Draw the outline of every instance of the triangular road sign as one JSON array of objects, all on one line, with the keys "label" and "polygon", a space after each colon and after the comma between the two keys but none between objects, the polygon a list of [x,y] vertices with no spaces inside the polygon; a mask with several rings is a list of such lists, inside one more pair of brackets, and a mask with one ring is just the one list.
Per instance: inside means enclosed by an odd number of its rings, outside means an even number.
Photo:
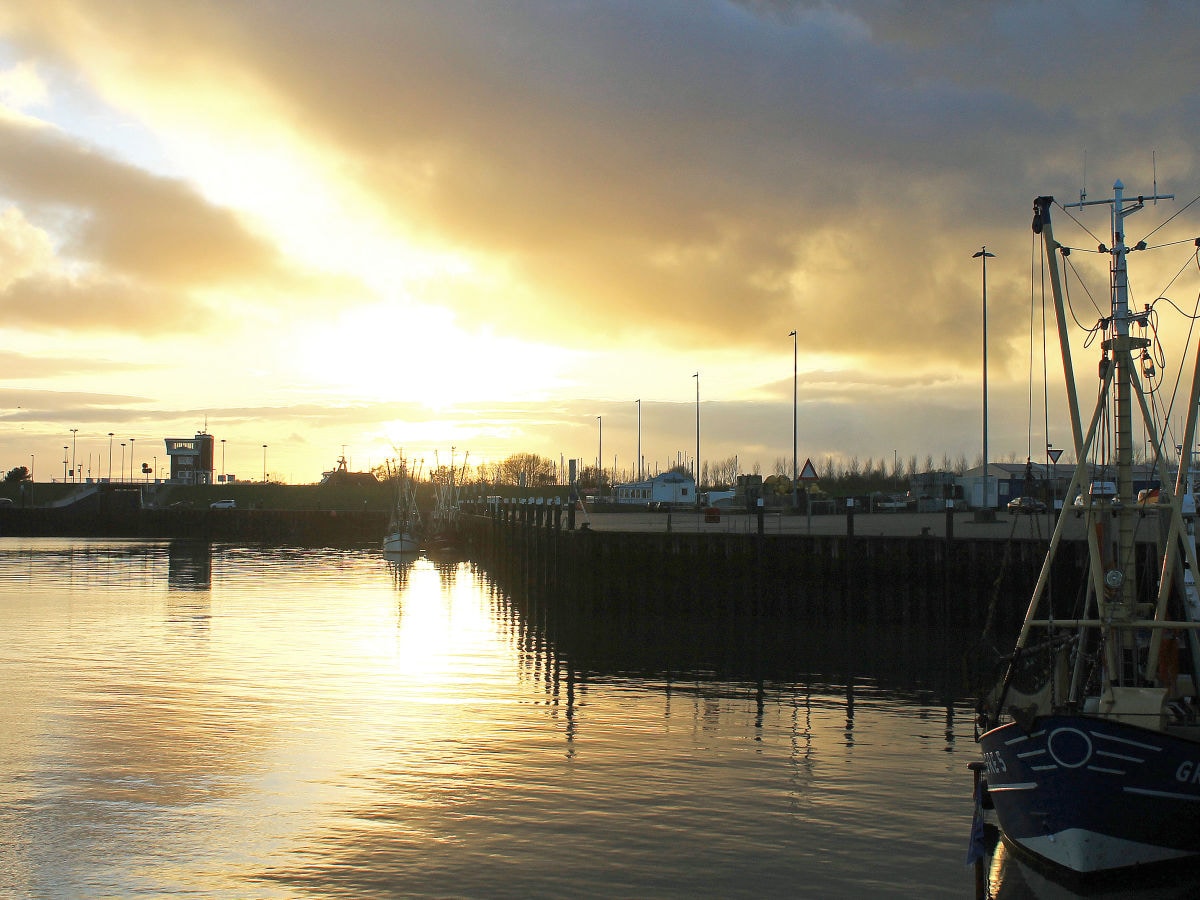
[{"label": "triangular road sign", "polygon": [[810,459],[807,459],[798,477],[802,481],[819,481],[817,473]]}]

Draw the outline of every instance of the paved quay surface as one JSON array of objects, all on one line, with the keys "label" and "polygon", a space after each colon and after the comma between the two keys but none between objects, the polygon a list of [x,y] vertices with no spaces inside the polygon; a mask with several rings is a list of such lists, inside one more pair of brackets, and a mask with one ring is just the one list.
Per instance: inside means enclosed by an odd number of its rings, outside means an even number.
[{"label": "paved quay surface", "polygon": [[[976,522],[974,512],[955,513],[953,526],[955,539],[989,539],[1004,540],[1010,537],[1047,540],[1052,532],[1052,523],[1047,515],[1019,515],[997,512],[995,522]],[[947,513],[876,512],[868,514],[856,513],[854,520],[855,536],[929,536],[943,539],[946,535]],[[666,532],[669,515],[665,512],[640,511],[636,512],[591,512],[588,516],[576,511],[576,528],[590,520],[590,527],[597,530],[632,532]],[[813,515],[811,522],[803,515],[768,513],[764,515],[764,534],[793,534],[844,535],[848,532],[846,515]],[[757,533],[757,516],[722,511],[719,522],[706,522],[703,512],[670,512],[670,528],[675,533]],[[1081,541],[1084,537],[1084,520],[1068,511],[1064,539]],[[1138,538],[1152,541],[1156,534],[1156,524],[1151,516],[1140,519]]]}]

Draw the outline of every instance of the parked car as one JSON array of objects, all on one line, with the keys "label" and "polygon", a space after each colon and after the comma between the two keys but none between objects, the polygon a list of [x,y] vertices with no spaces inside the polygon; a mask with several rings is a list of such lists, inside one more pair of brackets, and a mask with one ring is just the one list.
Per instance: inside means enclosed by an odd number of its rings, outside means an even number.
[{"label": "parked car", "polygon": [[231,499],[226,500],[219,500],[211,502],[209,506],[210,509],[231,509],[236,508],[236,501]]},{"label": "parked car", "polygon": [[1017,513],[1024,513],[1029,514],[1044,513],[1047,508],[1046,504],[1041,500],[1030,496],[1020,496],[1008,502],[1007,507],[1009,511]]}]

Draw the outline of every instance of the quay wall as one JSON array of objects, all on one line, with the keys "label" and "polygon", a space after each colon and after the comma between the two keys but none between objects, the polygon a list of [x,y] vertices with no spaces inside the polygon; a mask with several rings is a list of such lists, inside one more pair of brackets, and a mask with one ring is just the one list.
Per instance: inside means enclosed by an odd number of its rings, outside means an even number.
[{"label": "quay wall", "polygon": [[[823,623],[865,621],[901,626],[942,625],[1010,633],[1019,626],[1043,562],[1047,544],[1045,538],[939,537],[927,533],[911,536],[709,532],[632,532],[568,528],[561,507],[503,505],[461,518],[472,556],[503,585],[530,597],[529,603],[579,616],[697,618],[715,622],[751,618]],[[1079,601],[1078,588],[1088,555],[1083,540],[1063,541],[1051,573],[1051,591],[1057,616],[1067,616]],[[1157,579],[1158,555],[1155,543],[1139,544],[1139,577]]]},{"label": "quay wall", "polygon": [[260,543],[301,546],[350,546],[380,543],[387,525],[388,513],[375,510],[325,510],[205,509],[121,508],[113,505],[105,509],[0,507],[0,537],[92,537]]}]

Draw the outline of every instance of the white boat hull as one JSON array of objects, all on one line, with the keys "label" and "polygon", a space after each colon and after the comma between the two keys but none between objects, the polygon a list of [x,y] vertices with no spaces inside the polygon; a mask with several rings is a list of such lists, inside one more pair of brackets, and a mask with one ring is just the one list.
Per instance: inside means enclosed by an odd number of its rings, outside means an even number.
[{"label": "white boat hull", "polygon": [[384,537],[383,549],[384,553],[419,553],[420,546],[418,540],[406,532],[393,532]]}]

